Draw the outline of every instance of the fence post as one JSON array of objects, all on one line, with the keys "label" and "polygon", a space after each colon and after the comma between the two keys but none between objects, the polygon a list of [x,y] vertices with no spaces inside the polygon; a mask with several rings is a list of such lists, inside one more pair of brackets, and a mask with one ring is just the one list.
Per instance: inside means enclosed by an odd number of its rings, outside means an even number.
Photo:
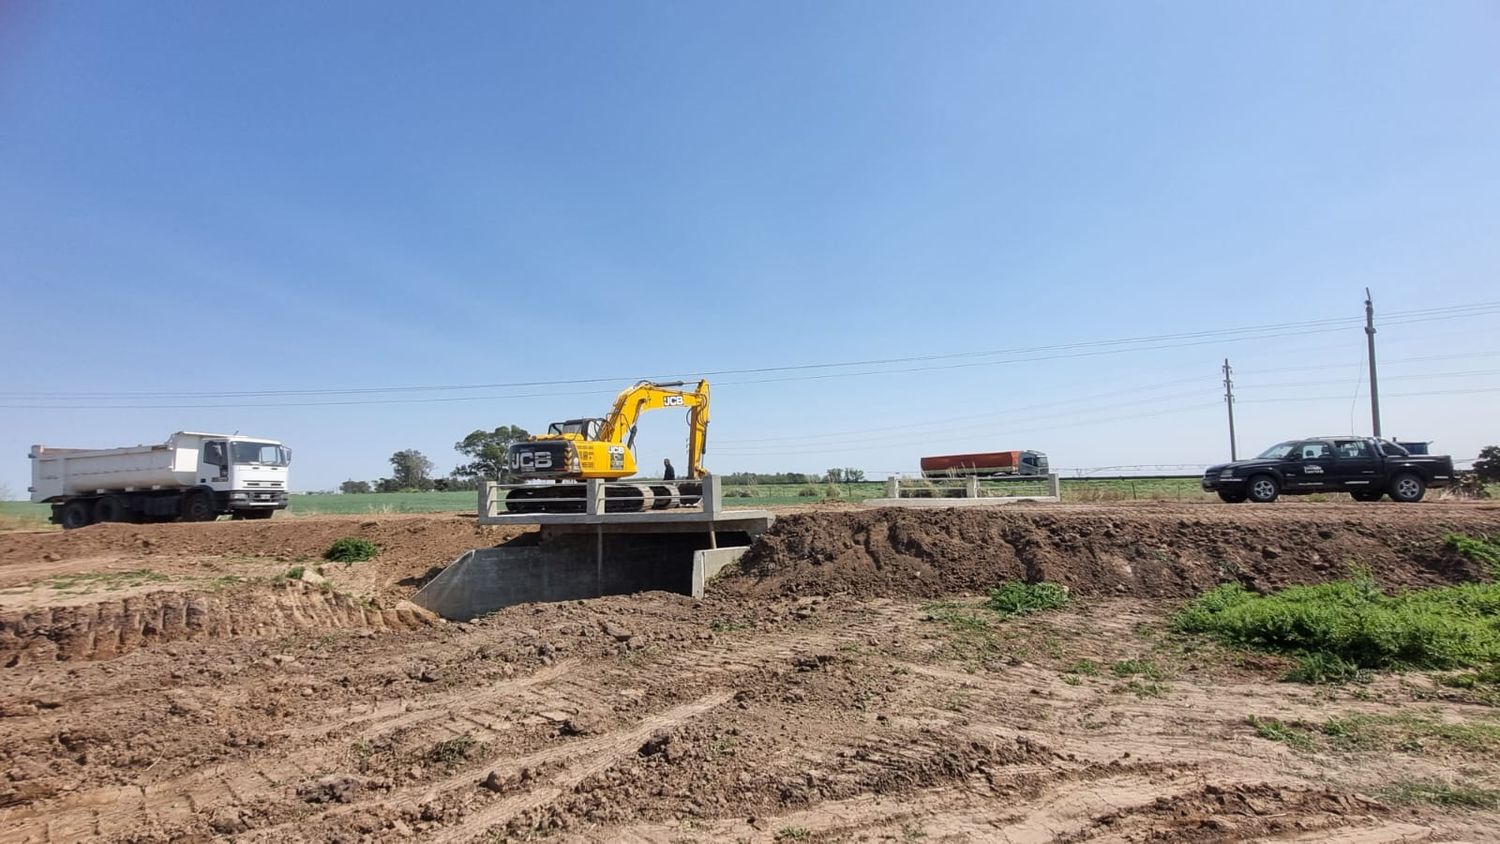
[{"label": "fence post", "polygon": [[979,478],[975,475],[971,475],[966,478],[966,485],[965,492],[967,498],[979,498]]},{"label": "fence post", "polygon": [[478,494],[478,513],[483,518],[490,518],[495,515],[492,509],[492,505],[494,489],[492,488],[497,485],[488,481],[482,481],[477,488]]},{"label": "fence post", "polygon": [[1060,476],[1055,473],[1049,473],[1048,477],[1048,486],[1051,497],[1061,502],[1060,485]]},{"label": "fence post", "polygon": [[889,476],[886,481],[886,488],[885,497],[892,499],[899,499],[899,479],[895,476]]}]

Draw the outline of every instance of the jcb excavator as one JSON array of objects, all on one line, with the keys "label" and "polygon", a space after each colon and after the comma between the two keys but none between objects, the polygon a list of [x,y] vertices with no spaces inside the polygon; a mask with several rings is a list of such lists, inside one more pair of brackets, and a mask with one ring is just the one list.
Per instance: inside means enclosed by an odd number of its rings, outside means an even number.
[{"label": "jcb excavator", "polygon": [[701,499],[704,456],[709,418],[709,382],[701,379],[694,390],[683,389],[685,382],[656,383],[643,380],[619,393],[607,417],[575,419],[552,423],[546,433],[508,447],[505,464],[512,475],[524,480],[542,479],[560,482],[552,485],[530,485],[510,490],[506,498],[507,511],[527,513],[547,512],[584,513],[586,484],[575,482],[590,479],[615,480],[632,476],[638,471],[633,451],[638,417],[646,410],[680,408],[689,410],[688,467],[685,482],[669,481],[611,486],[606,489],[606,512],[634,512],[695,504]]}]

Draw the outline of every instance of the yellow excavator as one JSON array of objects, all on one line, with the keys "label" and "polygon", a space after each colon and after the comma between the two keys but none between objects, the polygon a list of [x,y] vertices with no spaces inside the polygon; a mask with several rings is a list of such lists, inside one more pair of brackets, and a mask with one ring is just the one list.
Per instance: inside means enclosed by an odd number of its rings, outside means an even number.
[{"label": "yellow excavator", "polygon": [[591,479],[616,480],[636,475],[637,467],[633,451],[639,416],[645,411],[659,409],[687,409],[689,426],[687,479],[608,486],[606,490],[606,512],[636,512],[695,504],[701,499],[703,468],[709,418],[709,381],[700,379],[695,388],[687,389],[686,382],[639,382],[620,392],[606,417],[575,419],[552,423],[546,433],[508,446],[505,463],[511,475],[522,480],[550,480],[558,482],[550,485],[530,484],[508,491],[505,508],[512,513],[584,513],[586,484],[576,482]]}]

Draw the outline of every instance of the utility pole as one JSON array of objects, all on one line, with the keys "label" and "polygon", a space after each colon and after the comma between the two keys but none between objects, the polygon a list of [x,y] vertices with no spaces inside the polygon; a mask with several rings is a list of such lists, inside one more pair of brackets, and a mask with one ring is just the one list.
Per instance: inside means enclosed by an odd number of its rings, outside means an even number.
[{"label": "utility pole", "polygon": [[1372,298],[1368,287],[1366,291],[1365,312],[1366,319],[1365,332],[1367,336],[1370,391],[1373,435],[1377,439],[1381,437],[1381,428],[1375,344],[1374,312]]},{"label": "utility pole", "polygon": [[1232,370],[1228,359],[1226,358],[1223,365],[1225,397],[1228,414],[1229,432],[1232,462],[1237,460],[1237,449],[1234,418],[1234,402],[1232,378]]}]

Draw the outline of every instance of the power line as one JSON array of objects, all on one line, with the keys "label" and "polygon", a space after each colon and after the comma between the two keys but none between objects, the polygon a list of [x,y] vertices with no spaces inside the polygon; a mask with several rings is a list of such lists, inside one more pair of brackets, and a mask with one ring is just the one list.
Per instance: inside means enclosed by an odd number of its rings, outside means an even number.
[{"label": "power line", "polygon": [[[1200,331],[995,350],[933,354],[865,360],[719,370],[676,374],[688,377],[783,373],[996,357],[1007,358],[946,366],[852,372],[729,382],[733,385],[848,377],[1027,362],[1201,345],[1208,343],[1267,339],[1340,331],[1358,324],[1358,320],[1335,318]],[[342,395],[368,395],[409,392],[440,392],[617,383],[634,378],[588,378],[454,385],[413,385],[386,387],[212,392],[172,392],[54,393],[36,392],[0,393],[0,398],[66,401],[128,399],[307,397]],[[1387,325],[1453,319],[1500,313],[1500,302],[1488,302],[1391,313]],[[373,404],[410,403],[414,400],[380,399],[332,403],[180,405],[104,405],[98,406],[0,405],[20,409],[179,409],[189,407],[254,407],[368,403]],[[456,397],[450,400],[490,400],[535,397],[534,395]],[[657,375],[654,379],[677,377]]]}]

